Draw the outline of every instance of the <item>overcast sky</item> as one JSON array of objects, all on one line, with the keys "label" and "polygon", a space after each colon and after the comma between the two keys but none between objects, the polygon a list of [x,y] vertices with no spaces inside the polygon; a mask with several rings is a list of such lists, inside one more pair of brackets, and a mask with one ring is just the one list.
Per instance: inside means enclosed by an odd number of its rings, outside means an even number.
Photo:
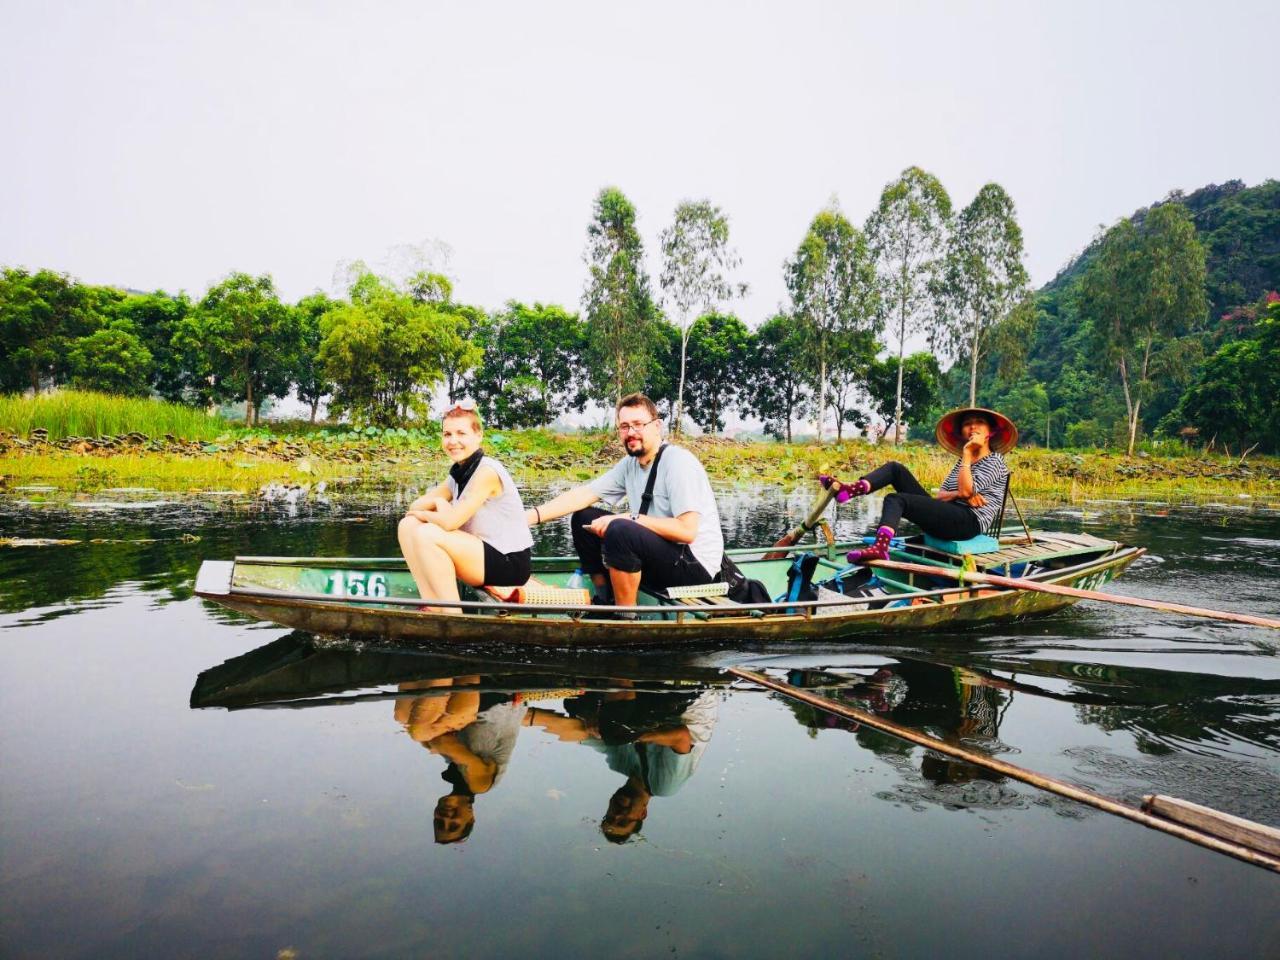
[{"label": "overcast sky", "polygon": [[621,3],[247,2],[0,2],[0,264],[59,269],[87,282],[200,293],[230,270],[271,273],[289,300],[331,285],[337,261],[359,257],[377,264],[402,244],[447,243],[457,298],[493,308],[510,298],[578,305],[585,277],[582,255],[592,200],[602,185],[617,185],[634,201],[655,277],[657,237],[681,199],[710,198],[728,212],[751,295],[738,311],[753,327],[785,299],[781,268],[814,214],[834,196],[854,223],[863,223],[884,185],[913,163],[939,176],[959,208],[988,180],[1002,183],[1017,204],[1033,281],[1043,284],[1104,225],[1168,193],[1239,177],[1251,185],[1280,174],[1276,75],[1265,45],[1280,33],[1280,4],[1272,2],[1154,3],[902,3]]}]

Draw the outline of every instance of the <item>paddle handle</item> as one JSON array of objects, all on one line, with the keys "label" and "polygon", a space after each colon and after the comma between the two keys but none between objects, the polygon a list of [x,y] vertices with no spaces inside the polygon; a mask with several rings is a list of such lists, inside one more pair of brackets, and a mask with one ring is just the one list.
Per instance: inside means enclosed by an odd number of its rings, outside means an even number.
[{"label": "paddle handle", "polygon": [[[815,501],[814,505],[805,521],[787,533],[774,544],[775,547],[785,547],[793,545],[806,533],[813,529],[819,522],[828,505],[835,494],[834,488],[827,488],[822,491]],[[786,553],[770,553],[764,555],[762,559],[769,560],[785,558]]]},{"label": "paddle handle", "polygon": [[1170,602],[1118,595],[973,571],[963,571],[942,567],[888,560],[869,561],[870,566],[927,575],[940,575],[959,580],[1098,601],[1258,626],[1280,629],[1280,620],[1258,616],[1203,608]]}]

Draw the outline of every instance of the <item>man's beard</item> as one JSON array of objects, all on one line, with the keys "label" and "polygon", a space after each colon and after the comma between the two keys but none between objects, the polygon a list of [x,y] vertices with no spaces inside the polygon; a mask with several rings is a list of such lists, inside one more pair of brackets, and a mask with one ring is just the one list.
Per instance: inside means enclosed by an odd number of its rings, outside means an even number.
[{"label": "man's beard", "polygon": [[634,449],[627,445],[626,451],[628,455],[634,458],[638,458],[642,456],[644,452],[644,448],[643,443],[639,443]]}]

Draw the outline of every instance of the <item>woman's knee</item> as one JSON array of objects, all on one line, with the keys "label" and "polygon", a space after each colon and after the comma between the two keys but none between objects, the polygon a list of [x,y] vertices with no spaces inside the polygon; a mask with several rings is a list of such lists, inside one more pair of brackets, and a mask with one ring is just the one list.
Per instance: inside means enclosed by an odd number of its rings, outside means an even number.
[{"label": "woman's knee", "polygon": [[401,543],[439,543],[444,531],[435,524],[423,521],[411,516],[406,516],[400,522],[398,528],[398,538]]}]

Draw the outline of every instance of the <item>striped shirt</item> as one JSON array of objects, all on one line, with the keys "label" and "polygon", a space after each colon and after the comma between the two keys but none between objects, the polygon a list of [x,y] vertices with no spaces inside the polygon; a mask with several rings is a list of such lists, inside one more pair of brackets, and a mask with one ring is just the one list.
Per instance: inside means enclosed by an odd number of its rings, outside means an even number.
[{"label": "striped shirt", "polygon": [[[986,503],[981,507],[968,507],[974,511],[982,531],[986,532],[994,521],[1001,508],[1007,481],[1010,471],[999,453],[991,453],[971,465],[973,492],[983,495]],[[958,460],[940,487],[944,491],[958,491],[958,477],[962,460]],[[957,500],[961,505],[970,506],[963,500]]]}]

